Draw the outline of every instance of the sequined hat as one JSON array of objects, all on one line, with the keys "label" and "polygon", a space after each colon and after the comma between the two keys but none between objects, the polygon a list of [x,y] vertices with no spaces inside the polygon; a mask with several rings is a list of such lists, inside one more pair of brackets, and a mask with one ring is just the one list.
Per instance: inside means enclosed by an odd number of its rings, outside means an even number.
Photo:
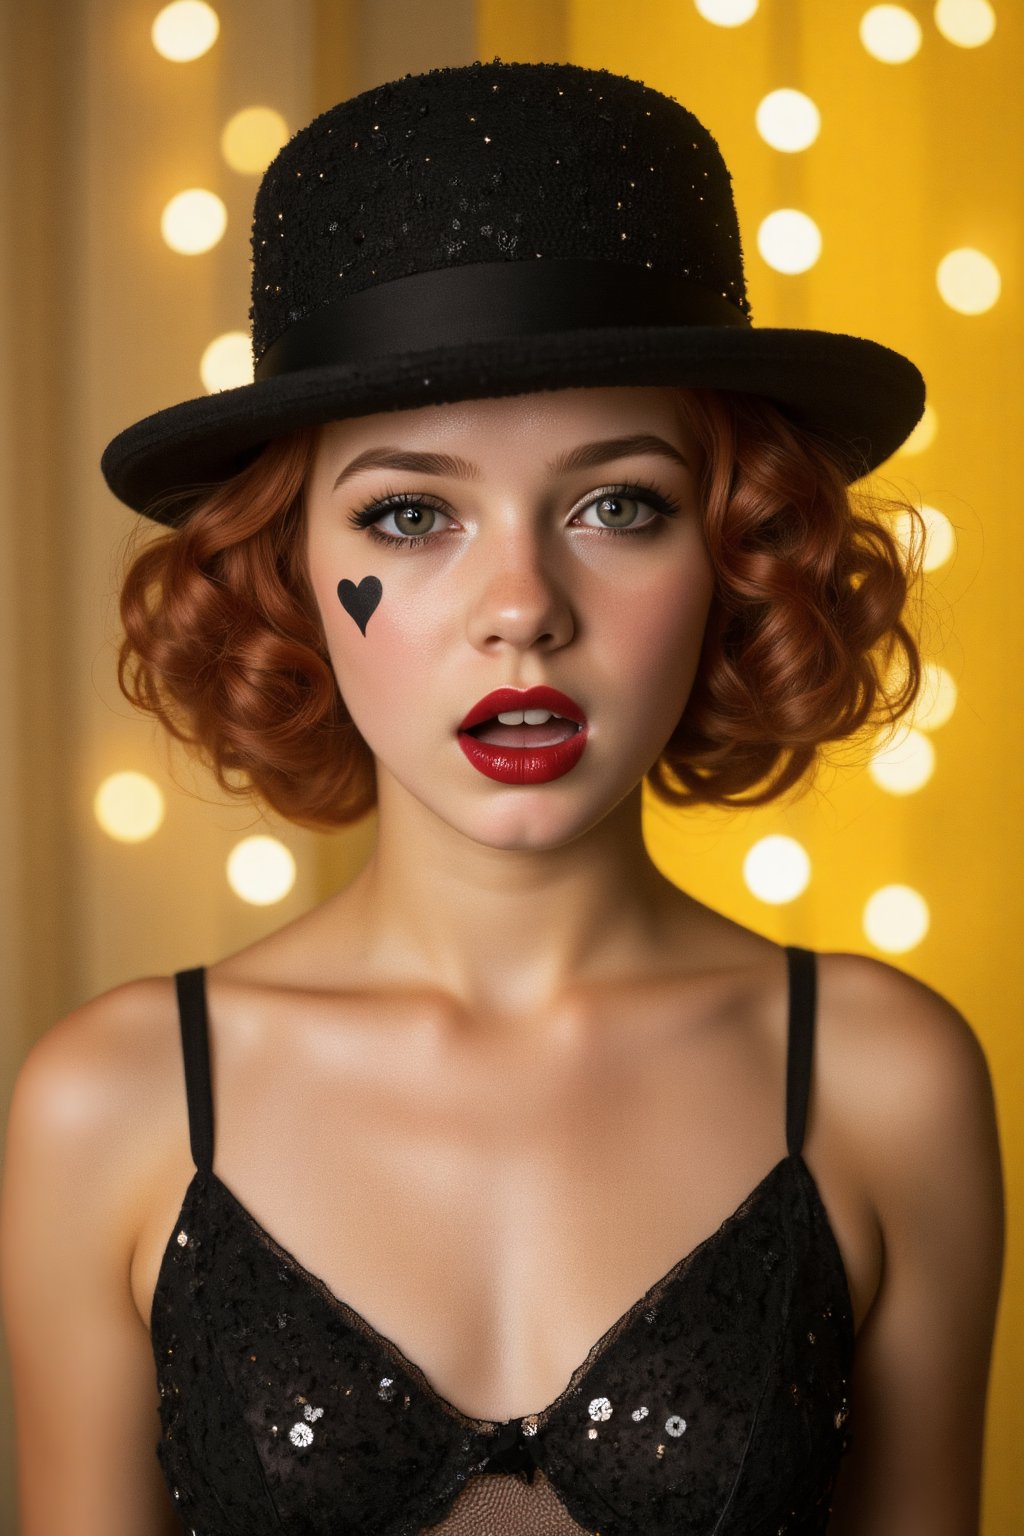
[{"label": "sequined hat", "polygon": [[[729,171],[711,134],[676,100],[627,77],[570,65],[495,61],[411,74],[332,107],[295,135],[270,165],[257,192],[252,229],[253,382],[159,410],[118,434],[102,454],[102,470],[112,491],[130,507],[167,522],[183,520],[201,489],[240,470],[274,435],[337,417],[562,387],[629,384],[702,386],[761,394],[835,445],[850,481],[883,462],[909,434],[924,409],[924,379],[907,358],[870,340],[822,331],[752,327]],[[175,492],[174,506],[152,503]]]}]

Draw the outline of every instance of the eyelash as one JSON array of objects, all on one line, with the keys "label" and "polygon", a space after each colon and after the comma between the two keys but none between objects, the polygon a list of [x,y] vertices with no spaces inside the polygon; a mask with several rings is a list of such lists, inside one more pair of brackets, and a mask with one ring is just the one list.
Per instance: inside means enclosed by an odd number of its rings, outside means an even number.
[{"label": "eyelash", "polygon": [[[445,514],[443,506],[436,498],[420,493],[390,493],[350,513],[349,521],[352,526],[366,530],[373,540],[390,548],[424,546],[433,541],[433,534],[400,536],[383,533],[373,525],[390,513],[408,507],[423,507]],[[650,485],[636,483],[609,486],[594,492],[580,510],[586,510],[596,501],[606,497],[618,496],[639,501],[661,515],[637,527],[621,528],[601,528],[587,527],[587,532],[617,537],[645,534],[660,531],[661,519],[679,514],[680,506],[674,498]]]}]

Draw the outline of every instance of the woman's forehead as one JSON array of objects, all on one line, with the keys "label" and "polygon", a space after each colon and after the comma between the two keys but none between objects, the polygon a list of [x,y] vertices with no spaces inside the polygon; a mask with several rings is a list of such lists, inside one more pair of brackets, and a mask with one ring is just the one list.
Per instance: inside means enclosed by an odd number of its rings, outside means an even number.
[{"label": "woman's forehead", "polygon": [[558,440],[619,437],[643,432],[658,433],[679,444],[693,441],[683,390],[673,386],[604,386],[533,392],[511,396],[426,405],[414,409],[390,411],[332,421],[321,428],[318,447],[332,452],[350,449],[357,452],[372,444],[407,447],[458,441],[481,452],[486,447],[498,448],[526,438]]}]

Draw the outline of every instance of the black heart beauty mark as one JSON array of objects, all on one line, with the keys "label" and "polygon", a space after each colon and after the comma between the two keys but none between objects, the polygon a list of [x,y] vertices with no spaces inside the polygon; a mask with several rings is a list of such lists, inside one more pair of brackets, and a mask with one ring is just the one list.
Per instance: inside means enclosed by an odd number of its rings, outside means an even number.
[{"label": "black heart beauty mark", "polygon": [[342,579],[338,585],[338,596],[343,606],[353,619],[365,637],[366,627],[382,596],[382,582],[374,576],[367,576],[357,586],[348,579]]}]

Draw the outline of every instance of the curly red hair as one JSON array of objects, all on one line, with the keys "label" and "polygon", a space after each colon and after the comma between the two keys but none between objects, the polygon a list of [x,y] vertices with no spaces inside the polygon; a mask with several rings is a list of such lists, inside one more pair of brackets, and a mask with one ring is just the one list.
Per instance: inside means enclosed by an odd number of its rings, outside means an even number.
[{"label": "curly red hair", "polygon": [[[701,490],[705,538],[715,571],[715,590],[695,681],[683,716],[648,780],[661,799],[677,805],[754,806],[773,801],[799,782],[825,742],[846,739],[868,725],[895,724],[914,702],[922,680],[919,649],[904,621],[909,592],[920,570],[923,536],[903,550],[876,511],[897,509],[924,527],[919,513],[903,502],[869,503],[860,511],[830,450],[762,398],[700,390],[680,391],[705,456]],[[154,540],[132,558],[122,589],[119,681],[125,696],[198,751],[230,794],[257,793],[285,817],[305,826],[331,828],[357,821],[376,804],[373,756],[344,708],[305,568],[303,494],[320,430],[312,426],[271,442],[246,469],[203,493],[182,525]]]},{"label": "curly red hair", "polygon": [[[922,570],[925,524],[911,504],[851,491],[830,448],[760,397],[686,390],[689,419],[705,453],[702,498],[705,540],[717,577],[695,682],[679,725],[648,777],[653,790],[669,803],[756,806],[777,799],[804,777],[825,742],[847,739],[864,728],[893,727],[914,703],[921,685],[921,651],[905,620],[911,592]],[[901,513],[912,533],[904,550],[883,519]]]}]

